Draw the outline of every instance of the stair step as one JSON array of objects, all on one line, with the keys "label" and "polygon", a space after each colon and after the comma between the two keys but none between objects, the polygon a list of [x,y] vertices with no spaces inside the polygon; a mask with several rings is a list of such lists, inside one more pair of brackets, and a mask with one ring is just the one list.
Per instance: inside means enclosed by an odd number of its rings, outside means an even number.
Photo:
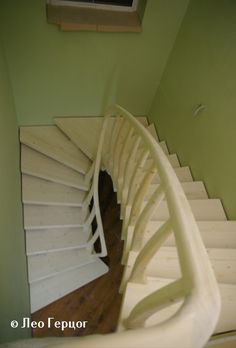
[{"label": "stair step", "polygon": [[146,127],[147,129],[157,142],[159,142],[159,140],[155,127],[155,126],[153,123],[151,124]]},{"label": "stair step", "polygon": [[[205,246],[215,248],[236,248],[236,221],[197,221],[198,226]],[[150,221],[144,234],[143,246],[158,229],[162,225],[164,221]],[[175,244],[174,236],[172,233],[167,240],[164,246],[174,246]]]},{"label": "stair step", "polygon": [[[176,154],[169,154],[171,155],[167,155],[167,157],[169,161],[173,168],[179,168],[180,166],[180,164],[178,158]],[[153,161],[150,159],[148,159],[145,165],[145,168],[150,168],[150,166]],[[139,151],[137,155],[137,159],[141,154],[142,149],[143,148],[139,149]]]},{"label": "stair step", "polygon": [[184,191],[188,199],[207,199],[208,197],[204,184],[202,181],[195,181],[191,182],[191,181],[189,182],[182,182],[181,184]]},{"label": "stair step", "polygon": [[96,260],[96,257],[89,252],[85,247],[80,249],[59,251],[37,255],[28,256],[28,275],[30,283],[36,282],[56,275],[67,270],[72,269],[83,266]]},{"label": "stair step", "polygon": [[26,230],[26,245],[27,255],[32,255],[49,252],[62,250],[65,249],[72,249],[78,247],[84,247],[88,240],[91,233],[91,228],[86,229],[81,227],[81,228],[77,227],[77,228],[42,229],[38,230]]},{"label": "stair step", "polygon": [[143,126],[147,128],[149,125],[148,121],[146,116],[135,116],[135,117]]},{"label": "stair step", "polygon": [[[87,157],[91,159],[95,159],[96,152],[103,120],[103,117],[69,117],[63,118],[55,118],[54,120],[56,125],[70,138],[73,143],[85,153]],[[146,117],[137,117],[137,121],[138,120],[145,126],[149,125],[148,124]],[[114,118],[110,118],[108,127],[112,127],[112,121],[114,121]]]},{"label": "stair step", "polygon": [[165,141],[161,141],[159,144],[161,147],[163,151],[166,155],[169,155],[169,151],[167,145]]},{"label": "stair step", "polygon": [[176,154],[171,154],[167,156],[169,161],[170,161],[171,164],[173,168],[177,168],[181,166],[180,165],[178,158]]},{"label": "stair step", "polygon": [[[181,185],[186,195],[186,196],[189,200],[196,199],[208,199],[208,196],[204,185],[203,182],[199,181],[192,181],[188,182],[181,182]],[[148,200],[153,193],[156,188],[157,188],[159,184],[151,184],[148,190],[146,195],[145,200]]]},{"label": "stair step", "polygon": [[[207,193],[204,185],[203,182],[199,181],[192,181],[188,182],[181,182],[181,185],[186,196],[188,200],[193,200],[208,199],[208,195]],[[145,201],[149,199],[154,192],[157,187],[158,189],[159,184],[151,184],[149,188],[145,197]]]},{"label": "stair step", "polygon": [[[146,269],[146,274],[148,277],[155,278],[163,277],[164,278],[177,278],[181,277],[181,273],[179,264],[178,260],[177,251],[175,247],[161,247],[157,254],[153,258]],[[207,251],[210,260],[218,282],[232,284],[236,284],[236,249],[228,249],[220,248],[222,249],[208,248]],[[138,253],[131,251],[129,253],[127,265],[130,270],[132,269]]]},{"label": "stair step", "polygon": [[[187,167],[182,167],[174,168],[174,170],[180,182],[192,182],[193,180],[190,169],[186,166]],[[157,174],[153,179],[152,183],[154,183],[159,184],[160,182],[159,176]]]},{"label": "stair step", "polygon": [[[196,220],[205,221],[213,221],[226,220],[226,216],[220,200],[218,199],[203,199],[197,200],[193,199],[195,200],[189,200],[189,203],[191,207]],[[169,216],[168,206],[166,201],[162,201],[156,210],[152,217],[152,220],[156,221],[157,220],[167,220]],[[142,205],[145,206],[146,202]]]},{"label": "stair step", "polygon": [[54,121],[57,126],[68,136],[75,145],[83,151],[86,156],[91,159],[95,159],[96,151],[103,120],[103,118],[99,117],[68,117],[64,118],[55,118]]},{"label": "stair step", "polygon": [[88,190],[88,184],[85,184],[84,179],[84,175],[81,174],[72,169],[67,167],[48,157],[24,145],[21,145],[21,170],[23,174],[27,174],[58,183],[73,187],[78,188],[82,190]]},{"label": "stair step", "polygon": [[38,204],[53,205],[74,206],[81,207],[84,200],[86,196],[86,192],[75,188],[60,184],[59,184],[33,176],[22,174],[22,193],[23,203],[28,204]]},{"label": "stair step", "polygon": [[32,127],[20,127],[20,141],[24,144],[45,155],[75,170],[84,174],[88,171],[91,165],[91,161],[62,133],[58,127],[54,126],[36,126]]},{"label": "stair step", "polygon": [[[145,284],[131,283],[130,281],[127,285],[123,300],[118,329],[120,331],[124,330],[122,323],[125,318],[127,318],[131,311],[138,302],[148,295],[159,289],[164,286],[173,281],[173,279],[168,279],[160,278],[153,281],[149,281]],[[235,330],[236,324],[236,284],[219,284],[220,294],[221,292],[222,305],[220,317],[214,333],[224,332],[232,330]],[[173,304],[166,308],[159,311],[151,317],[146,321],[145,327],[152,326],[160,323],[171,316],[179,309],[183,302],[181,301]]]},{"label": "stair step", "polygon": [[88,216],[88,211],[82,210],[82,208],[76,207],[70,207],[35,205],[30,205],[24,204],[24,224],[26,230],[37,229],[58,228],[63,227],[61,228],[70,227],[79,227],[83,225],[87,216]]},{"label": "stair step", "polygon": [[54,276],[32,284],[30,286],[31,308],[32,313],[36,311],[54,301],[79,288],[97,278],[108,272],[108,268],[100,259],[96,259],[96,261],[90,263],[72,270],[66,271]]}]

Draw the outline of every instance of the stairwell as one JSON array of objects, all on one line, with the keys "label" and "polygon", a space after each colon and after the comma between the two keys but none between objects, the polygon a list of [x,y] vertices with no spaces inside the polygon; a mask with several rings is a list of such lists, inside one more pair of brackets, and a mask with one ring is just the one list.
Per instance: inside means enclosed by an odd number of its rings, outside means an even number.
[{"label": "stairwell", "polygon": [[[20,131],[21,149],[21,162],[25,231],[32,313],[44,307],[60,298],[109,272],[107,265],[96,254],[93,247],[89,242],[93,237],[91,210],[91,186],[93,167],[102,122],[101,118],[60,118],[55,120],[55,126],[22,127]],[[222,305],[220,316],[213,334],[220,334],[236,330],[236,221],[228,221],[220,200],[209,198],[203,182],[194,181],[189,167],[181,167],[176,154],[170,154],[164,141],[159,141],[154,125],[148,125],[146,118],[139,118],[140,122],[145,126],[162,148],[177,176],[188,200],[197,223],[219,286]],[[121,216],[123,220],[122,237],[125,243],[122,262],[125,267],[120,292],[124,294],[117,329],[119,333],[126,330],[125,321],[137,303],[150,294],[178,279],[181,273],[174,235],[168,237],[159,251],[152,259],[145,271],[145,282],[133,282],[129,280],[140,250],[147,244],[164,222],[168,220],[170,212],[165,199],[163,199],[149,221],[138,247],[131,249],[135,223],[132,224],[132,207],[121,205]],[[179,309],[183,301],[180,300],[151,316],[145,323],[145,328],[151,327],[167,319]],[[154,191],[160,186],[160,177],[154,174],[139,210],[144,211],[151,199]],[[150,170],[151,160],[147,158],[142,169],[143,175]],[[137,161],[142,157],[142,147],[137,147]],[[122,196],[115,184],[118,196],[118,202],[122,202]],[[128,136],[127,132],[123,137],[123,144]],[[119,171],[114,174],[119,178]]]}]

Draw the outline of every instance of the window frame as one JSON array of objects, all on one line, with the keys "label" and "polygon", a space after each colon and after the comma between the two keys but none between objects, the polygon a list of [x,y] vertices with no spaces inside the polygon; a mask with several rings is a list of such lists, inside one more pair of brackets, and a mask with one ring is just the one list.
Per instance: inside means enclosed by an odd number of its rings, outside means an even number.
[{"label": "window frame", "polygon": [[137,11],[138,5],[138,1],[140,0],[133,0],[133,2],[132,6],[123,6],[104,4],[99,4],[83,2],[78,3],[78,2],[73,1],[53,0],[47,0],[47,4],[57,6],[68,6],[75,7],[92,9],[103,10],[115,11],[124,12],[133,12]]}]

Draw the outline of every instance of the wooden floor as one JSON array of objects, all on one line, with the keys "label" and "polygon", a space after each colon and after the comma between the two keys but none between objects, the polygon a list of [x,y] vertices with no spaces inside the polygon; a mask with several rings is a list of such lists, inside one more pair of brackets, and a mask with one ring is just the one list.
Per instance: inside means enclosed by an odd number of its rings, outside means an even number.
[{"label": "wooden floor", "polygon": [[[108,264],[110,269],[108,273],[72,293],[58,300],[44,308],[36,312],[32,316],[32,320],[38,321],[42,321],[46,324],[44,328],[33,330],[33,337],[66,336],[81,336],[100,333],[101,334],[112,332],[115,330],[121,304],[121,296],[118,292],[119,286],[121,279],[123,268],[120,264],[123,245],[120,238],[121,232],[121,222],[119,218],[119,206],[117,206],[116,195],[113,191],[112,184],[109,176],[104,172],[100,176],[100,183],[99,187],[100,195],[100,204],[104,228],[105,235],[108,251],[108,256],[104,261]],[[49,317],[53,317],[57,320],[62,321],[80,321],[87,320],[88,323],[85,329],[66,329],[63,331],[53,328],[47,328],[47,321]]]}]

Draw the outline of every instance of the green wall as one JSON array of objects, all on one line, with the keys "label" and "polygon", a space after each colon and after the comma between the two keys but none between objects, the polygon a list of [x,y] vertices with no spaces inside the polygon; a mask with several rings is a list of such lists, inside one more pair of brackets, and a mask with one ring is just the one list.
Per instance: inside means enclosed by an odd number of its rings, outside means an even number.
[{"label": "green wall", "polygon": [[0,46],[0,277],[1,281],[0,288],[0,343],[18,338],[27,337],[30,333],[20,329],[12,329],[10,326],[10,320],[18,320],[22,321],[22,317],[29,316],[29,302],[27,281],[24,236],[24,232],[22,226],[22,214],[20,198],[19,148],[17,122],[12,93],[8,77],[6,63],[3,56],[2,48]]},{"label": "green wall", "polygon": [[[236,160],[234,152],[236,148],[236,20],[236,1],[230,0],[194,0],[191,1],[164,73],[150,112],[150,118],[155,121],[161,138],[167,140],[170,150],[178,152],[182,165],[189,164],[196,179],[201,179],[205,181],[210,197],[221,197],[229,218],[236,219]],[[206,110],[197,116],[193,118],[193,109],[200,103],[206,104]]]},{"label": "green wall", "polygon": [[101,115],[106,104],[116,102],[121,104],[135,114],[140,115],[146,114],[149,109],[161,76],[187,6],[189,0],[148,0],[143,21],[143,30],[142,34],[124,33],[66,32],[60,32],[57,26],[46,23],[45,0],[13,0],[2,3],[3,10],[0,15],[0,22],[10,73],[19,124],[35,124],[50,123],[53,116],[75,116]]}]

